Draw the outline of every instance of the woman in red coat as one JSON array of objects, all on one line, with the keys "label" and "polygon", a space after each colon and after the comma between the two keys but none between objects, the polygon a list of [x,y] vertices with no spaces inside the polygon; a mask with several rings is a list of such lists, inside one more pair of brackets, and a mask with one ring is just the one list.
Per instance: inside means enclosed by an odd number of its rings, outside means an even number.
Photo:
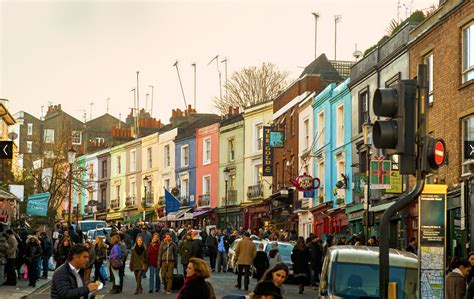
[{"label": "woman in red coat", "polygon": [[154,232],[152,240],[148,248],[147,255],[147,263],[150,271],[149,284],[149,293],[153,293],[153,291],[159,293],[161,286],[161,281],[159,273],[159,268],[157,267],[158,253],[160,247],[159,234]]}]

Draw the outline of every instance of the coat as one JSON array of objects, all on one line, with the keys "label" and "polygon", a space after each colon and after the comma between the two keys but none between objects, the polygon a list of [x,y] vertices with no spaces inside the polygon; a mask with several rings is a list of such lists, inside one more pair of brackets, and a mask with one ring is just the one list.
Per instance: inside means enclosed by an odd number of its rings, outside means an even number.
[{"label": "coat", "polygon": [[96,262],[103,262],[106,258],[106,247],[103,243],[100,247],[96,244],[94,248],[95,252],[96,260]]},{"label": "coat", "polygon": [[256,254],[253,265],[257,270],[257,272],[263,272],[269,268],[269,261],[266,252],[262,251],[258,251]]},{"label": "coat", "polygon": [[63,246],[61,243],[58,247],[57,251],[55,253],[54,258],[58,267],[64,263],[68,260],[69,252],[71,248],[71,246]]},{"label": "coat", "polygon": [[192,299],[196,298],[205,299],[210,299],[211,295],[207,284],[204,278],[198,278],[195,276],[192,277],[186,277],[186,280],[177,297],[177,299]]},{"label": "coat", "polygon": [[463,299],[465,298],[466,288],[466,281],[464,277],[460,274],[455,272],[450,272],[446,277],[446,281],[445,298],[448,299]]},{"label": "coat", "polygon": [[199,239],[193,239],[191,245],[190,253],[189,254],[189,258],[193,258],[192,257],[203,259],[203,245],[201,240]]},{"label": "coat", "polygon": [[189,263],[190,253],[192,241],[186,240],[188,239],[183,239],[179,244],[178,248],[179,254],[181,258],[181,264],[186,265]]},{"label": "coat", "polygon": [[139,255],[136,250],[137,249],[137,245],[136,245],[132,248],[131,253],[131,255],[129,267],[131,271],[139,271],[143,270],[145,264],[146,266],[147,264],[147,251],[145,247],[143,247],[143,252]]},{"label": "coat", "polygon": [[8,235],[7,243],[8,245],[7,254],[6,252],[8,260],[9,259],[15,259],[17,256],[18,242],[13,234],[12,235]]},{"label": "coat", "polygon": [[81,278],[83,285],[82,287],[78,288],[76,277],[73,272],[68,263],[64,263],[54,272],[52,280],[51,291],[51,299],[78,299],[81,297],[88,298],[89,292],[83,276],[81,274]]},{"label": "coat", "polygon": [[471,281],[468,286],[466,293],[466,297],[464,298],[469,299],[473,299],[474,297],[474,280],[471,280]]},{"label": "coat", "polygon": [[305,246],[304,250],[300,250],[295,247],[294,247],[291,255],[291,259],[293,263],[293,268],[295,276],[296,275],[300,274],[305,275],[309,273],[309,262],[311,257],[310,255],[309,248]]},{"label": "coat", "polygon": [[158,267],[161,267],[161,263],[164,262],[176,262],[175,265],[178,261],[177,248],[175,244],[171,241],[169,243],[167,242],[163,242],[160,246],[158,254],[158,261],[157,263]]},{"label": "coat", "polygon": [[209,253],[217,253],[218,245],[218,241],[216,236],[208,235],[206,242],[206,243]]},{"label": "coat", "polygon": [[252,265],[254,259],[256,255],[256,248],[255,244],[247,237],[244,237],[238,244],[236,248],[235,255],[237,257],[237,261],[239,265]]},{"label": "coat", "polygon": [[159,250],[160,246],[160,243],[159,242],[155,243],[151,242],[147,249],[147,262],[148,266],[157,267],[158,257]]},{"label": "coat", "polygon": [[0,235],[0,265],[6,264],[7,260],[6,259],[9,246],[7,242],[6,236],[2,233]]},{"label": "coat", "polygon": [[34,241],[30,240],[28,240],[26,245],[25,252],[25,261],[32,264],[36,264],[38,260],[38,259],[42,254],[42,250],[40,245]]},{"label": "coat", "polygon": [[44,257],[48,257],[52,256],[53,252],[53,245],[51,239],[47,236],[46,236],[42,238],[42,240],[41,245],[43,253],[42,253]]},{"label": "coat", "polygon": [[312,270],[319,270],[320,273],[321,271],[324,257],[323,254],[323,249],[321,244],[317,242],[313,241],[312,241],[309,247],[310,248],[311,256],[310,266]]}]

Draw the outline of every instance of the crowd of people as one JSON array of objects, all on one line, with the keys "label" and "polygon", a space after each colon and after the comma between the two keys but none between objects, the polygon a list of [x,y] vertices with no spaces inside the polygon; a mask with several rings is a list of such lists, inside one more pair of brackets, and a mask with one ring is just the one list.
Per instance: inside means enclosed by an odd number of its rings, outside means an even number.
[{"label": "crowd of people", "polygon": [[453,257],[450,262],[446,275],[446,286],[445,299],[474,299],[474,271],[472,270],[474,267],[474,252],[469,252],[467,260],[466,258],[462,259],[458,257]]}]

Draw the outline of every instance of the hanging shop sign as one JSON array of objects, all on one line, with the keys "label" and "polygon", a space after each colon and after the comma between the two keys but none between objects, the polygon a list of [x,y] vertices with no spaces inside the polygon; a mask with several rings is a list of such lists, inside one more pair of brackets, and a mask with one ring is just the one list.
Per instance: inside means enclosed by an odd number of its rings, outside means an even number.
[{"label": "hanging shop sign", "polygon": [[383,156],[375,157],[375,159],[371,160],[370,183],[370,188],[375,190],[376,189],[387,189],[391,188],[390,179],[391,181],[391,160],[384,160]]},{"label": "hanging shop sign", "polygon": [[385,191],[387,192],[385,193],[401,193],[403,192],[402,183],[402,177],[399,170],[392,170],[390,176],[390,183],[391,187]]},{"label": "hanging shop sign", "polygon": [[39,193],[41,194],[36,194],[29,196],[27,206],[27,212],[25,212],[29,215],[36,216],[47,216],[48,212],[48,206],[50,197],[50,193]]},{"label": "hanging shop sign", "polygon": [[262,176],[273,176],[273,150],[271,146],[270,145],[270,137],[271,127],[269,126],[264,126],[263,129],[263,165]]},{"label": "hanging shop sign", "polygon": [[319,178],[315,178],[305,173],[304,174],[299,176],[295,178],[290,178],[289,181],[293,186],[295,186],[298,191],[308,191],[318,189],[320,185],[320,181]]},{"label": "hanging shop sign", "polygon": [[283,131],[271,131],[270,134],[270,139],[269,144],[270,142],[270,147],[275,148],[283,148],[284,146],[285,135]]}]

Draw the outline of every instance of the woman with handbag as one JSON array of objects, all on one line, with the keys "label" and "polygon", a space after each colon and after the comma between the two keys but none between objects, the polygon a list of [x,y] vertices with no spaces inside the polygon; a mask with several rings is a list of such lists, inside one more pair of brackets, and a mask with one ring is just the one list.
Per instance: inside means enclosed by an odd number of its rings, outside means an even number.
[{"label": "woman with handbag", "polygon": [[94,264],[95,269],[94,276],[95,281],[100,280],[105,286],[105,280],[106,278],[102,276],[101,271],[101,269],[103,265],[103,263],[106,258],[106,246],[104,243],[102,238],[98,236],[96,239],[94,249],[96,258]]},{"label": "woman with handbag", "polygon": [[120,236],[118,235],[114,235],[111,240],[111,244],[112,248],[110,253],[109,260],[111,267],[111,271],[113,275],[114,280],[113,281],[113,287],[110,291],[110,294],[116,294],[120,292],[120,284],[119,269],[123,266],[122,257],[121,259],[120,240]]},{"label": "woman with handbag", "polygon": [[143,289],[141,285],[142,273],[147,271],[148,266],[146,258],[147,256],[146,252],[146,248],[142,237],[138,236],[134,245],[131,251],[130,267],[130,271],[134,272],[136,283],[135,295],[143,292]]}]

